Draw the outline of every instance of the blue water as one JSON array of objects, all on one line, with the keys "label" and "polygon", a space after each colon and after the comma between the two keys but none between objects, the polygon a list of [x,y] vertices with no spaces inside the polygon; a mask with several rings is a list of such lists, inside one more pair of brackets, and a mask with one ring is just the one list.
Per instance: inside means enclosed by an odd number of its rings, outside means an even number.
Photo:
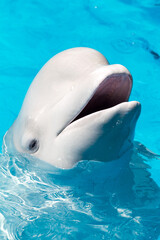
[{"label": "blue water", "polygon": [[0,109],[1,113],[0,124],[0,144],[4,134],[11,125],[19,112],[24,96],[35,75],[47,60],[57,53],[68,48],[82,46],[94,48],[104,54],[110,63],[119,63],[126,66],[133,75],[134,84],[131,99],[140,101],[142,105],[142,112],[136,129],[133,156],[128,166],[123,169],[114,177],[106,174],[108,165],[103,163],[82,161],[73,169],[65,171],[53,168],[49,170],[35,163],[31,163],[26,159],[0,154],[0,239],[64,239],[68,240],[79,239],[157,239],[160,235],[160,158],[155,154],[160,154],[160,96],[159,92],[160,84],[159,78],[160,74],[160,49],[159,45],[160,33],[160,0],[150,0],[76,0],[72,1],[62,0],[30,0],[26,1],[14,0],[0,0]]}]

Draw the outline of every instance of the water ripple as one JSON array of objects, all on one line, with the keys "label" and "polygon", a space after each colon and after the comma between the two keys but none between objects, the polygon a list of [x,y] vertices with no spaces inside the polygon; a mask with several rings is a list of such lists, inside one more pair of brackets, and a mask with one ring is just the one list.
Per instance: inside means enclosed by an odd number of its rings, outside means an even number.
[{"label": "water ripple", "polygon": [[150,226],[150,231],[147,230],[149,225],[159,224],[160,220],[159,214],[160,208],[160,191],[158,187],[151,177],[148,162],[154,160],[159,161],[158,157],[144,147],[139,143],[135,143],[133,158],[129,166],[125,166],[113,179],[106,174],[108,165],[103,163],[93,162],[81,162],[74,168],[70,170],[62,170],[54,168],[49,169],[48,171],[35,163],[30,162],[24,158],[16,157],[5,155],[0,155],[0,176],[1,180],[0,191],[0,199],[1,203],[0,210],[0,238],[13,240],[22,239],[105,239],[124,239],[124,233],[128,240],[134,236],[134,239],[149,239],[151,236],[153,240],[160,232],[157,228],[156,232]]}]

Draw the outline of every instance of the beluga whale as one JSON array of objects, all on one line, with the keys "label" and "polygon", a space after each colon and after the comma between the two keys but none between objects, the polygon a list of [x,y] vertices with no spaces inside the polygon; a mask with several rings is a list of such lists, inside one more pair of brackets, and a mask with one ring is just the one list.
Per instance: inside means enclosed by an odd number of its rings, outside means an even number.
[{"label": "beluga whale", "polygon": [[56,55],[46,63],[35,77],[28,90],[18,116],[10,128],[5,135],[3,142],[9,153],[20,154],[44,161],[59,168],[68,169],[72,168],[79,160],[113,161],[119,158],[131,148],[135,129],[136,123],[140,114],[141,106],[139,102],[135,101],[128,102],[132,87],[132,77],[130,73],[124,66],[117,64],[110,65],[105,57],[98,51],[88,48],[80,47],[66,50]]}]

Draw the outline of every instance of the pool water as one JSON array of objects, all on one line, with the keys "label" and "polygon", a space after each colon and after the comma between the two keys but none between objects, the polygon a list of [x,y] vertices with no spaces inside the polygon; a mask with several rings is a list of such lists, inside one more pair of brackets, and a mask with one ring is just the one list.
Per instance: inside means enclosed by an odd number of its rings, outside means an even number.
[{"label": "pool water", "polygon": [[0,124],[0,144],[7,129],[11,126],[19,111],[26,92],[35,75],[50,57],[61,51],[69,48],[81,46],[94,48],[104,54],[110,63],[119,63],[127,67],[133,75],[134,84],[130,100],[139,100],[142,105],[142,112],[136,128],[135,139],[132,158],[128,166],[122,168],[115,175],[115,169],[108,173],[108,163],[103,163],[82,161],[71,170],[61,170],[54,167],[50,168],[43,163],[31,162],[24,158],[17,156],[0,155],[0,239],[64,239],[68,240],[77,239],[156,239],[160,236],[160,179],[159,175],[160,167],[160,118],[160,96],[159,92],[160,84],[159,78],[160,72],[160,50],[159,46],[160,30],[160,0],[114,0],[110,1],[104,0],[76,0],[72,1],[62,0],[47,1],[36,0],[20,1],[0,0],[0,7],[0,101],[0,109],[1,113]]}]

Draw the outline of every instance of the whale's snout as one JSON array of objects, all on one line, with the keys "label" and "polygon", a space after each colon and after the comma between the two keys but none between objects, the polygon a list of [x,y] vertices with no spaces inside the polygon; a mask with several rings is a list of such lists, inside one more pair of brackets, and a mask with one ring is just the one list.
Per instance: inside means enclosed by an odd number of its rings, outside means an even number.
[{"label": "whale's snout", "polygon": [[130,122],[130,128],[132,129],[133,133],[136,125],[136,124],[141,112],[141,106],[140,102],[136,101],[132,101],[127,103],[128,104],[128,108],[127,112],[125,109],[126,113],[127,116],[128,114],[128,118],[127,121]]},{"label": "whale's snout", "polygon": [[135,117],[137,117],[138,118],[140,114],[141,110],[141,106],[140,102],[136,101],[131,101],[130,103],[129,101],[131,111],[132,111],[134,115],[135,113]]}]

